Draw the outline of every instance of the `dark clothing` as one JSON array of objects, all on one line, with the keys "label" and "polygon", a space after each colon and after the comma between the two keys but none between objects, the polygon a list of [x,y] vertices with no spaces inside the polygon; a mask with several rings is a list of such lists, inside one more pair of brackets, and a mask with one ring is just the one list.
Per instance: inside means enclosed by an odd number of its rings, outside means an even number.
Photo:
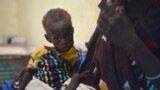
[{"label": "dark clothing", "polygon": [[[138,67],[130,65],[132,64],[130,60],[128,54],[127,56],[126,52],[121,49],[117,47],[116,47],[110,43],[105,41],[102,39],[102,35],[100,34],[98,39],[94,55],[93,55],[92,59],[87,62],[86,67],[84,67],[84,70],[81,75],[83,76],[81,82],[92,86],[96,88],[98,87],[98,79],[101,79],[106,82],[109,89],[110,90],[128,90],[126,89],[138,90],[141,88],[147,88],[146,78],[143,77],[143,80],[140,80],[136,77],[140,77],[141,73],[142,72],[136,69]],[[98,77],[94,77],[96,76],[94,72],[95,68],[97,69]],[[139,85],[138,83],[138,80],[144,83],[143,85]],[[138,75],[137,73],[136,71],[138,71]],[[146,89],[144,90],[148,90],[150,89]],[[137,70],[133,70],[134,69],[135,69]]]},{"label": "dark clothing", "polygon": [[[91,38],[88,44],[88,51],[86,63],[81,73],[81,82],[94,87],[98,89],[99,78],[106,82],[107,86],[108,86],[109,90],[138,90],[142,89],[147,90],[155,90],[155,88],[154,84],[160,84],[159,81],[153,84],[148,80],[146,79],[145,75],[141,69],[136,63],[136,61],[133,56],[127,53],[127,52],[120,48],[110,43],[110,41],[105,41],[103,37],[104,33],[100,31],[100,30],[97,25],[97,28]],[[160,6],[159,1],[155,1],[147,0],[143,3],[144,0],[140,0],[136,2],[138,0],[130,0],[130,2],[126,3],[125,2],[127,14],[130,20],[133,24],[135,28],[136,32],[139,37],[146,45],[152,52],[156,57],[160,59]],[[102,0],[102,1],[99,6],[101,10],[102,11],[107,8],[106,0]],[[139,12],[136,14],[134,7],[135,9],[135,7],[139,9]],[[136,3],[140,3],[137,5],[140,7],[136,7]],[[150,69],[154,65],[148,65],[151,66]],[[148,62],[145,59],[144,62]]]}]

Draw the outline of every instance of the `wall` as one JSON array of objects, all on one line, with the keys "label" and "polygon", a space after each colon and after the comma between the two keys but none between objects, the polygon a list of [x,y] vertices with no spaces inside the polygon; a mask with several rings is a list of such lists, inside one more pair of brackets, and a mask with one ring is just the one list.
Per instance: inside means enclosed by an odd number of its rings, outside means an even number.
[{"label": "wall", "polygon": [[0,43],[3,42],[4,37],[8,36],[9,34],[9,36],[12,35],[10,36],[18,35],[20,34],[18,28],[18,22],[17,15],[16,0],[0,0]]}]

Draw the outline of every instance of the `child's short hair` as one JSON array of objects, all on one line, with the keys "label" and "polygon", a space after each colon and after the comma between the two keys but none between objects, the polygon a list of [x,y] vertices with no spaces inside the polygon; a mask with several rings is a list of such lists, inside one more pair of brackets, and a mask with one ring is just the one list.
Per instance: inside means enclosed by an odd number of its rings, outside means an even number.
[{"label": "child's short hair", "polygon": [[43,18],[43,19],[42,23],[44,28],[46,29],[47,21],[50,20],[53,22],[51,23],[57,23],[61,21],[65,21],[66,22],[72,26],[71,20],[71,16],[70,15],[66,10],[58,8],[54,9],[52,9],[47,12]]}]

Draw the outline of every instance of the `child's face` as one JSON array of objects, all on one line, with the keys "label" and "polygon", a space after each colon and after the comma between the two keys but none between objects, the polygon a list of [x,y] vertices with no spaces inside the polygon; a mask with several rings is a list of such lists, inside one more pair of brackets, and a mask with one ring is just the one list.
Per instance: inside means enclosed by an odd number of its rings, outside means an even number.
[{"label": "child's face", "polygon": [[60,22],[48,25],[46,29],[47,29],[46,32],[47,33],[46,36],[47,40],[54,44],[55,49],[60,52],[65,52],[69,50],[69,49],[73,47],[73,42],[74,44],[73,37],[73,29],[72,25],[67,23],[68,22],[62,21],[60,21]]}]

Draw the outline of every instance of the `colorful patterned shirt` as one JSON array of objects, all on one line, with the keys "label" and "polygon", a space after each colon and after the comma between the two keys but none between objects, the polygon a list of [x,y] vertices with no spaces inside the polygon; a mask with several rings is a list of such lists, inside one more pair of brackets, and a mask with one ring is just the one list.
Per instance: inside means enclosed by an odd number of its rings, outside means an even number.
[{"label": "colorful patterned shirt", "polygon": [[68,60],[64,59],[61,55],[54,50],[49,50],[45,48],[42,48],[40,49],[34,53],[32,55],[32,59],[29,61],[28,68],[33,68],[37,69],[37,72],[35,73],[35,77],[52,87],[55,90],[60,90],[60,89],[63,84],[72,74],[72,70],[75,65],[79,65],[79,69],[84,60],[85,59],[83,54],[80,51],[76,50],[76,55],[78,56],[78,60],[74,59],[72,60]]}]

